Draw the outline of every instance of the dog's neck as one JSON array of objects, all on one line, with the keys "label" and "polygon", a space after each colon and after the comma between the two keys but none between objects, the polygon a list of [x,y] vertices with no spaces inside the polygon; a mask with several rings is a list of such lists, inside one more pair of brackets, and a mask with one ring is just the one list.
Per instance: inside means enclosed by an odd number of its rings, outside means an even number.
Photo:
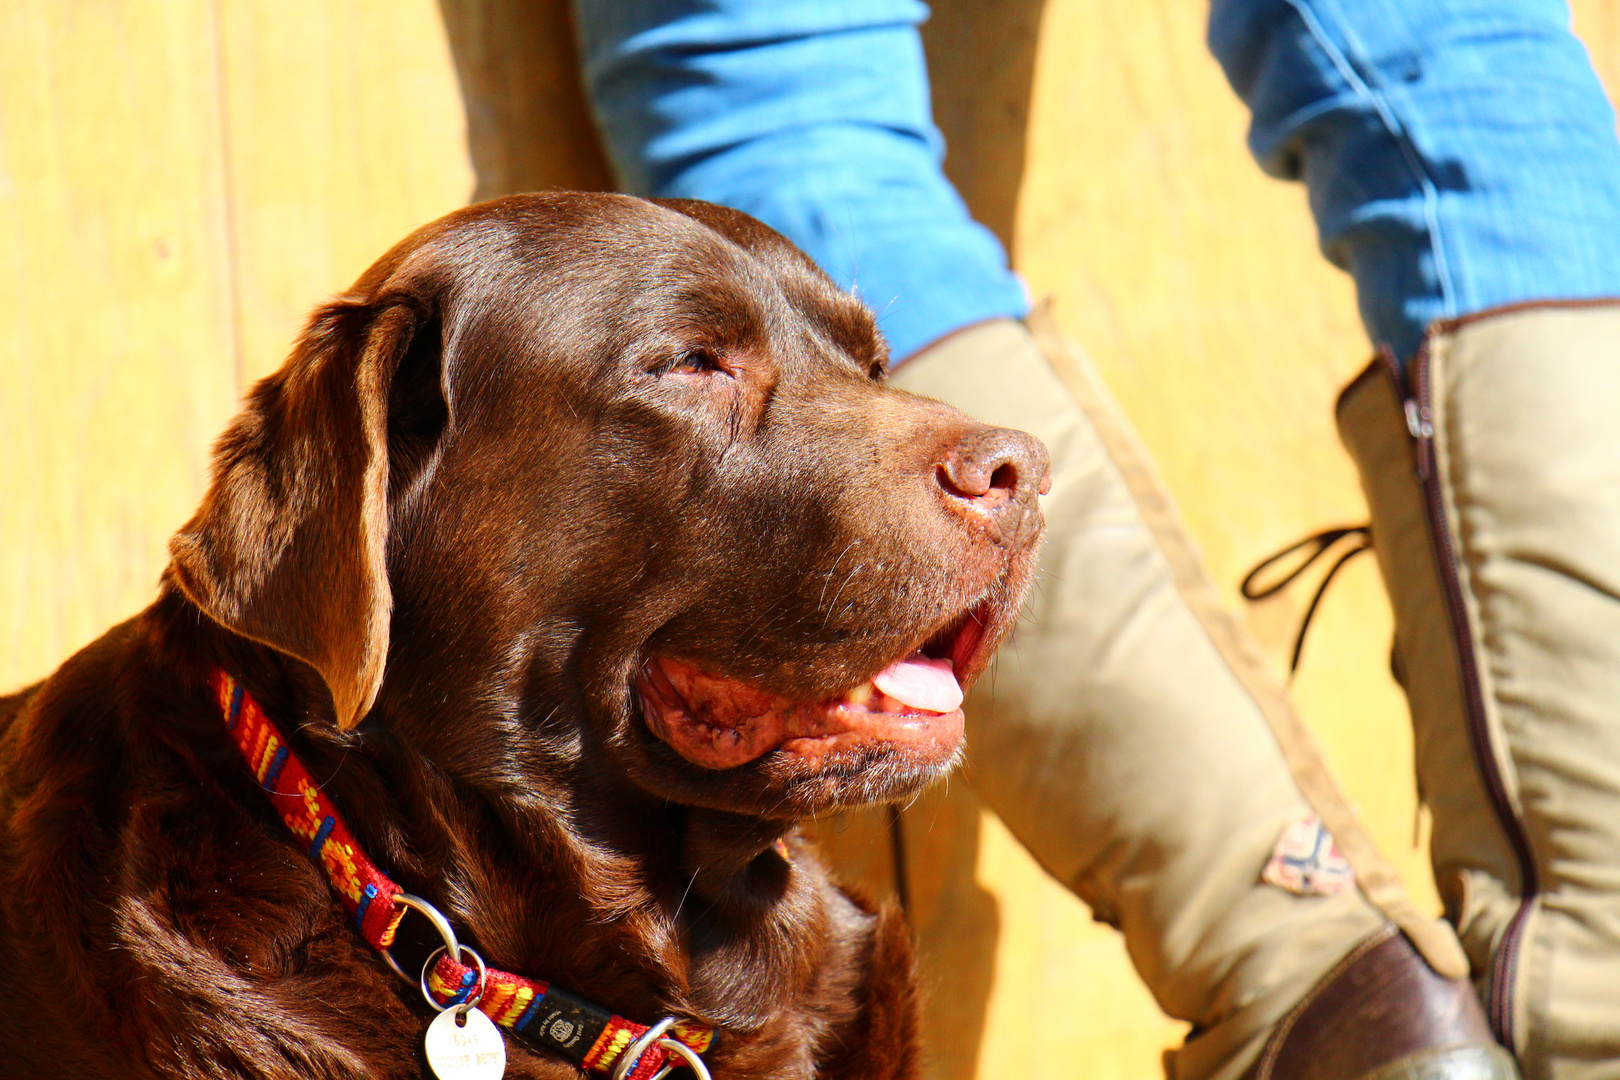
[{"label": "dog's neck", "polygon": [[[388,696],[355,732],[338,732],[323,685],[310,668],[213,625],[170,592],[148,614],[163,630],[175,663],[196,679],[218,665],[246,685],[341,811],[368,854],[402,886],[433,901],[500,967],[551,981],[645,1022],[671,1011],[698,1016],[726,1029],[746,1031],[763,1027],[793,990],[804,986],[833,929],[821,877],[799,872],[796,861],[815,856],[790,848],[792,823],[669,805],[562,746],[562,735],[543,736],[511,720],[506,702],[479,695],[436,702],[438,716],[455,715],[457,730],[440,740],[423,717],[392,712]],[[478,774],[465,768],[469,740],[479,743],[478,759],[501,762],[499,772]],[[242,800],[258,799],[244,782]]]}]

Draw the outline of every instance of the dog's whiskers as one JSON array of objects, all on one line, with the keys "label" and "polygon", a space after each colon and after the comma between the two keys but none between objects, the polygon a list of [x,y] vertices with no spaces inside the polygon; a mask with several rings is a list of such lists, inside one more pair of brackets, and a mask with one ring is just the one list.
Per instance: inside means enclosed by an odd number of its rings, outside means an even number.
[{"label": "dog's whiskers", "polygon": [[833,564],[827,571],[824,577],[821,593],[818,597],[817,605],[818,609],[822,607],[825,599],[826,588],[832,579],[844,557],[856,546],[861,543],[861,538],[857,537],[847,545],[835,560]]},{"label": "dog's whiskers", "polygon": [[[867,564],[863,562],[854,565],[834,596],[833,601],[823,621],[823,629],[829,628],[835,612],[831,608],[836,608],[843,592],[854,580],[862,570],[866,569]],[[835,613],[842,614],[854,605],[853,600],[849,605]]]}]

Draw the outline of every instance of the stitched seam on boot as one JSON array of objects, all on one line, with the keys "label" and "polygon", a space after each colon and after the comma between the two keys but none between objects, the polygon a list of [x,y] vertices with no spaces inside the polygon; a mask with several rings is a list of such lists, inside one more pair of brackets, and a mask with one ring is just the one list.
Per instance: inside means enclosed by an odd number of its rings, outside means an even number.
[{"label": "stitched seam on boot", "polygon": [[1466,635],[1483,709],[1489,746],[1476,750],[1489,756],[1492,768],[1499,774],[1510,813],[1521,822],[1525,819],[1518,784],[1496,700],[1490,668],[1490,659],[1483,642],[1486,635],[1485,619],[1474,590],[1462,532],[1466,525],[1458,503],[1458,484],[1454,476],[1452,445],[1454,438],[1448,427],[1450,407],[1435,384],[1443,375],[1451,358],[1452,335],[1439,333],[1432,339],[1430,357],[1431,405],[1434,429],[1432,440],[1435,473],[1445,516],[1447,548],[1443,554],[1450,562],[1459,590],[1465,626],[1459,629]]},{"label": "stitched seam on boot", "polygon": [[[1505,809],[1492,808],[1519,865],[1518,903],[1495,946],[1487,982],[1487,1012],[1497,1036],[1508,1045],[1521,1050],[1521,1034],[1526,1031],[1524,995],[1517,992],[1522,970],[1519,961],[1539,898],[1541,870],[1529,839],[1515,771],[1492,686],[1483,615],[1470,582],[1471,570],[1464,551],[1463,520],[1457,501],[1457,482],[1453,477],[1448,395],[1442,386],[1455,342],[1455,330],[1437,332],[1426,342],[1428,394],[1435,435],[1431,437],[1433,480],[1440,496],[1442,521],[1445,550],[1436,554],[1449,561],[1459,595],[1463,625],[1452,630],[1467,639],[1458,646],[1468,650],[1478,697],[1485,747],[1478,746],[1470,724],[1477,768],[1491,770],[1500,785]],[[1504,811],[1512,820],[1499,820]]]},{"label": "stitched seam on boot", "polygon": [[1498,316],[1540,309],[1561,310],[1572,310],[1620,306],[1620,297],[1600,297],[1585,299],[1549,299],[1521,301],[1484,309],[1451,319],[1437,320],[1431,327],[1431,333],[1438,335],[1452,333],[1471,324]]}]

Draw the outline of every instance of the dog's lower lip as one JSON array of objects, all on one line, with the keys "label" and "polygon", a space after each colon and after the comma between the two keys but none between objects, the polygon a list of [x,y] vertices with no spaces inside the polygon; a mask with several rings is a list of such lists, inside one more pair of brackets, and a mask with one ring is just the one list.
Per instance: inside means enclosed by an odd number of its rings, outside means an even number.
[{"label": "dog's lower lip", "polygon": [[673,657],[647,655],[631,679],[631,691],[649,731],[688,761],[709,769],[731,769],[778,750],[811,759],[824,757],[840,749],[885,744],[928,757],[949,758],[960,746],[963,727],[961,696],[975,680],[998,636],[994,625],[1002,614],[992,589],[869,680],[837,696],[813,701],[793,701],[739,680],[716,676]]},{"label": "dog's lower lip", "polygon": [[933,749],[942,757],[954,752],[962,737],[963,710],[936,711],[911,706],[892,698],[869,681],[832,700],[797,703],[737,681],[709,675],[680,661],[654,655],[642,664],[633,682],[645,721],[652,733],[691,763],[714,770],[738,767],[776,750],[816,760],[855,745],[883,743]]}]

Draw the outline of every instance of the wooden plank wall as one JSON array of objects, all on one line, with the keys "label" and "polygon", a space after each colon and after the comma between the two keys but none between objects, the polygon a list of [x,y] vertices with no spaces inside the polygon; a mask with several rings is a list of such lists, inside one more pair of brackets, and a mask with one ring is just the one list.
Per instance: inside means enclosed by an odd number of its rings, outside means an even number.
[{"label": "wooden plank wall", "polygon": [[[249,381],[277,365],[306,311],[345,285],[404,232],[476,196],[547,187],[604,187],[609,181],[577,88],[564,5],[553,0],[13,0],[0,10],[0,691],[33,680],[151,598],[168,534],[188,516],[205,482],[207,447]],[[1351,473],[1330,426],[1332,394],[1366,357],[1347,282],[1318,259],[1301,191],[1260,177],[1243,149],[1245,117],[1202,47],[1202,7],[1168,0],[940,0],[927,31],[939,117],[952,147],[949,169],[978,214],[1006,239],[1036,294],[1054,296],[1060,322],[1089,349],[1148,443],[1227,596],[1249,562],[1309,530],[1364,515]],[[1181,1026],[1161,1018],[1130,972],[1117,938],[1037,870],[960,781],[923,799],[906,815],[920,943],[932,992],[928,1025],[932,1076],[1150,1078]],[[1348,569],[1320,615],[1295,694],[1368,821],[1430,905],[1402,706],[1385,670],[1389,620],[1370,560]],[[888,888],[888,857],[880,821],[858,814],[818,825],[851,877]],[[1610,86],[1620,85],[1620,0],[1579,0],[1576,20]],[[1252,629],[1280,660],[1301,609],[1298,595],[1244,613]]]}]

